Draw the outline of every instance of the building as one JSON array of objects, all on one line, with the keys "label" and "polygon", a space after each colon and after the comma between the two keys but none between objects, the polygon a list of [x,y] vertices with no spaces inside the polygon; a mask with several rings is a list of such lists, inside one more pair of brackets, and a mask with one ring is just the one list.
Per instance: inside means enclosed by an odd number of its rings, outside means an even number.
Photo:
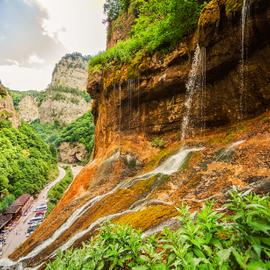
[{"label": "building", "polygon": [[1,230],[7,225],[8,225],[9,222],[13,219],[13,215],[11,214],[0,214],[0,230]]},{"label": "building", "polygon": [[23,194],[14,201],[8,208],[5,212],[6,215],[10,214],[14,216],[12,217],[15,217],[19,215],[21,215],[28,209],[30,205],[33,200],[33,198],[31,195],[27,194]]}]

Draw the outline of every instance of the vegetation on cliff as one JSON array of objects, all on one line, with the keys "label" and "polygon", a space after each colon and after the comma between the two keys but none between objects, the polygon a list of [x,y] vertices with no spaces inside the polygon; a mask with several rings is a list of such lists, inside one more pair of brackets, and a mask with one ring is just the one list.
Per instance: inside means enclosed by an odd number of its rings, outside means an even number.
[{"label": "vegetation on cliff", "polygon": [[49,180],[55,177],[57,171],[56,160],[46,143],[42,139],[38,133],[28,124],[23,124],[17,129],[7,125],[0,129],[0,195],[1,199],[0,206],[0,211],[3,211],[11,202],[14,198],[19,196],[24,193],[34,194],[39,192]]},{"label": "vegetation on cliff", "polygon": [[204,5],[199,3],[197,0],[167,0],[163,1],[153,0],[149,1],[133,0],[107,0],[105,4],[105,10],[109,21],[114,20],[124,12],[128,10],[128,12],[133,12],[137,17],[131,31],[129,38],[123,41],[118,42],[114,47],[92,58],[89,63],[90,67],[95,69],[101,67],[101,65],[115,61],[122,62],[128,62],[132,58],[146,53],[150,54],[158,50],[167,50],[175,47],[184,37],[192,32],[197,23],[200,12]]},{"label": "vegetation on cliff", "polygon": [[68,187],[71,183],[73,179],[73,176],[72,171],[70,167],[66,167],[68,168],[65,168],[66,173],[65,177],[50,189],[48,193],[48,209],[47,214],[49,214],[56,205],[61,198]]},{"label": "vegetation on cliff", "polygon": [[98,235],[80,249],[70,250],[64,253],[59,253],[55,260],[47,265],[47,269],[51,270],[58,269],[122,269],[145,270],[190,269],[269,269],[270,244],[269,240],[270,228],[270,213],[269,208],[270,196],[261,197],[254,194],[231,192],[231,199],[222,209],[214,210],[213,203],[208,203],[197,213],[190,213],[187,207],[182,207],[179,218],[180,228],[175,231],[165,228],[162,233],[143,238],[142,233],[129,227],[121,225],[105,224],[101,229]]},{"label": "vegetation on cliff", "polygon": [[90,111],[79,118],[64,129],[61,133],[58,139],[55,140],[56,145],[58,146],[63,142],[78,142],[84,144],[86,148],[89,153],[91,152],[94,144],[94,129],[95,127],[93,121],[93,117]]},{"label": "vegetation on cliff", "polygon": [[73,122],[69,126],[63,127],[56,122],[51,124],[43,124],[38,120],[31,123],[33,127],[51,147],[55,152],[62,142],[69,142],[73,143],[77,142],[81,143],[85,146],[88,153],[91,153],[94,143],[94,131],[95,127],[93,122],[93,118],[92,113],[88,112]]}]

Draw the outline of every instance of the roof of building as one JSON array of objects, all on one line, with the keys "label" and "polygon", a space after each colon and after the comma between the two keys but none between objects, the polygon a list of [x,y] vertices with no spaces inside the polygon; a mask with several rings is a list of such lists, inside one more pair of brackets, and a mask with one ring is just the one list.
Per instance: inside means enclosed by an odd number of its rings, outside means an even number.
[{"label": "roof of building", "polygon": [[27,202],[31,197],[32,196],[28,194],[24,194],[22,195],[15,200],[12,204],[13,205],[20,205],[22,206],[26,204]]},{"label": "roof of building", "polygon": [[13,204],[9,206],[5,212],[5,214],[15,214],[19,212],[22,208],[24,206],[20,205],[13,205]]},{"label": "roof of building", "polygon": [[21,209],[28,201],[31,197],[32,196],[28,194],[24,194],[19,197],[9,206],[5,212],[5,214],[14,214],[18,213]]},{"label": "roof of building", "polygon": [[0,214],[0,229],[2,229],[7,223],[11,221],[13,215],[11,214]]}]

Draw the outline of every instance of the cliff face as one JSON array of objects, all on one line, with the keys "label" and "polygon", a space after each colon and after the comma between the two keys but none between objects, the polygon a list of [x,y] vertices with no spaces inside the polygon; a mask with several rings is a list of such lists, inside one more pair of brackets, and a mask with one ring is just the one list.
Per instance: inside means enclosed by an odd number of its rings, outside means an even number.
[{"label": "cliff face", "polygon": [[[114,65],[109,71],[90,73],[87,89],[94,100],[94,111],[96,124],[94,160],[82,170],[55,209],[33,235],[12,256],[13,260],[19,258],[34,250],[40,250],[23,262],[28,265],[37,265],[48,258],[59,247],[66,248],[80,245],[82,241],[89,239],[103,220],[111,219],[115,222],[128,224],[147,231],[178,214],[176,208],[183,202],[188,203],[193,210],[202,206],[206,199],[215,198],[218,205],[223,201],[227,191],[234,185],[242,189],[251,187],[258,192],[269,191],[270,155],[270,116],[269,112],[270,90],[269,84],[270,60],[270,2],[266,0],[252,1],[251,14],[248,18],[246,42],[249,51],[244,58],[244,73],[241,49],[241,27],[240,23],[242,0],[213,0],[206,6],[201,15],[197,29],[193,36],[183,42],[173,51],[165,55],[158,54],[135,61],[129,65]],[[200,69],[192,78],[202,86],[190,96],[191,92],[187,93],[186,86],[190,72],[195,67]],[[181,140],[187,106],[189,99],[191,104],[189,112],[189,129],[185,140]],[[198,43],[200,49],[192,61]],[[161,144],[152,139],[157,136]],[[47,244],[40,247],[47,238]]]},{"label": "cliff face", "polygon": [[[225,6],[225,1],[212,1],[202,13],[197,31],[193,38],[180,44],[176,50],[164,56],[157,54],[150,58],[144,58],[134,65],[115,66],[102,74],[95,73],[89,78],[88,88],[90,95],[97,101],[94,110],[97,123],[96,146],[98,152],[102,145],[112,142],[112,136],[118,137],[120,131],[125,134],[139,132],[145,133],[149,135],[158,134],[165,134],[171,131],[179,133],[185,109],[184,104],[186,96],[186,85],[197,42],[207,52],[204,60],[206,67],[205,77],[206,77],[202,99],[197,95],[202,95],[200,91],[194,95],[191,116],[194,126],[204,125],[208,128],[231,124],[244,118],[252,117],[266,110],[269,105],[269,39],[270,35],[269,28],[269,3],[265,1],[255,1],[251,10],[251,15],[248,20],[248,34],[247,41],[248,52],[245,62],[245,83],[243,97],[241,97],[242,80],[241,49],[241,10],[230,10],[230,0]],[[121,105],[121,114],[118,112]],[[240,103],[243,98],[242,106]]]},{"label": "cliff face", "polygon": [[68,54],[61,59],[59,63],[57,63],[53,72],[51,85],[54,86],[63,86],[78,89],[84,90],[86,89],[87,81],[88,73],[87,75],[88,58],[83,56],[82,55],[78,53],[73,53],[75,54]]},{"label": "cliff face", "polygon": [[46,97],[39,107],[39,114],[41,123],[52,123],[56,121],[60,123],[61,125],[65,125],[69,124],[84,114],[90,109],[90,104],[82,96],[75,94],[71,93],[67,93],[59,91],[47,91]]},{"label": "cliff face", "polygon": [[12,97],[8,94],[8,92],[4,86],[3,86],[0,81],[0,120],[7,120],[11,122],[13,127],[18,127],[19,123],[18,116],[14,108],[13,103]]},{"label": "cliff face", "polygon": [[32,122],[33,120],[40,119],[41,123],[52,123],[56,121],[63,125],[69,124],[90,110],[90,103],[85,99],[86,83],[88,74],[87,71],[87,67],[88,59],[80,54],[76,53],[72,54],[69,54],[63,57],[56,65],[53,74],[51,83],[48,89],[40,93],[40,98],[28,95],[21,100],[19,104],[19,113],[21,120],[28,122]]},{"label": "cliff face", "polygon": [[34,97],[30,96],[25,96],[20,102],[18,107],[19,115],[20,119],[26,122],[31,122],[35,120],[40,118],[39,112],[39,108],[37,100]]}]

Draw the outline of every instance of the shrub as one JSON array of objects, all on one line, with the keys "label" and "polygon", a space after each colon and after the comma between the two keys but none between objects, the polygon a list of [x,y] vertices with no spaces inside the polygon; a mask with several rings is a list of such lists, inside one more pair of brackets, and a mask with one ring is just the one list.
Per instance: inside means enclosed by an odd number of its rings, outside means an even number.
[{"label": "shrub", "polygon": [[163,147],[167,144],[166,143],[162,138],[156,137],[151,141],[151,145],[154,147],[161,148],[165,148]]},{"label": "shrub", "polygon": [[187,35],[191,33],[196,25],[200,12],[204,5],[199,3],[197,0],[166,0],[162,1],[156,0],[151,0],[147,1],[141,0],[126,1],[122,0],[108,0],[105,5],[105,11],[107,11],[108,20],[112,20],[118,17],[122,12],[126,11],[131,2],[138,10],[138,16],[134,23],[130,37],[123,41],[118,42],[114,47],[107,50],[90,59],[89,66],[90,70],[95,70],[94,66],[100,68],[105,64],[115,61],[122,63],[126,63],[135,57],[136,53],[142,54],[146,53],[151,54],[157,51],[168,50],[172,49]]},{"label": "shrub", "polygon": [[115,20],[120,14],[128,9],[130,2],[130,0],[106,0],[104,6],[104,11],[107,17],[107,20],[110,21]]},{"label": "shrub", "polygon": [[9,127],[0,129],[0,198],[2,198],[0,202],[0,211],[4,211],[12,199],[26,193],[34,194],[40,191],[53,175],[51,174],[56,168],[56,161],[51,152],[47,144],[45,143],[37,132],[27,124],[22,124],[18,129]]},{"label": "shrub", "polygon": [[270,231],[270,213],[269,209],[270,201],[270,196],[261,197],[253,194],[231,192],[231,199],[224,207],[222,212],[213,209],[213,203],[208,202],[198,213],[191,214],[186,206],[181,208],[179,219],[182,227],[175,231],[165,228],[162,233],[144,238],[140,232],[127,226],[122,225],[108,224],[103,225],[98,235],[80,249],[70,250],[64,253],[59,253],[54,261],[49,263],[46,269],[122,269],[143,270],[196,269],[269,269],[270,245],[269,237]]}]

